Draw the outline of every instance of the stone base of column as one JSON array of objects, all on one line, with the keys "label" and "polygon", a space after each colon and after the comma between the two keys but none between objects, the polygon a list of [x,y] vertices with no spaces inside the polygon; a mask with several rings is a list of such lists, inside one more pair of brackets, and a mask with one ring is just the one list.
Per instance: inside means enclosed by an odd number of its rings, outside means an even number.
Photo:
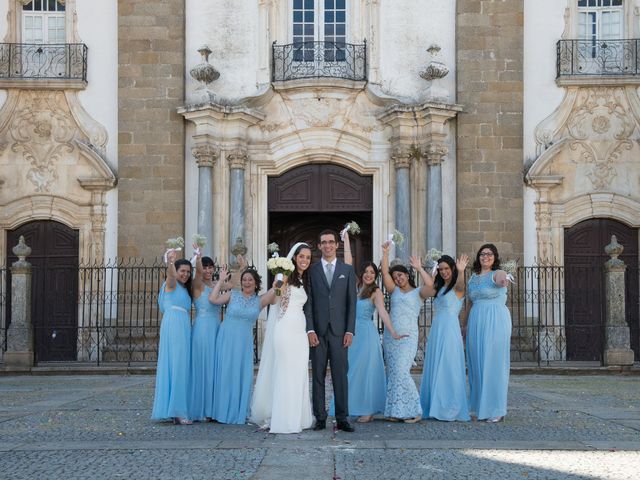
[{"label": "stone base of column", "polygon": [[33,351],[6,351],[3,356],[5,370],[18,371],[29,371],[34,365],[34,355]]},{"label": "stone base of column", "polygon": [[626,348],[619,349],[605,349],[604,354],[604,366],[632,366],[634,363],[634,354],[633,350]]}]

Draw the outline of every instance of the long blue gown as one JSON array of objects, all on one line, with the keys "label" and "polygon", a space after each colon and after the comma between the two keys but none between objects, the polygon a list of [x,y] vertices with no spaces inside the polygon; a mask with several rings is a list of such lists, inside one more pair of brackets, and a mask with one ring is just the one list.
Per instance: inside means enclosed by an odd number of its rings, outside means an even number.
[{"label": "long blue gown", "polygon": [[390,418],[408,419],[422,414],[419,395],[410,371],[417,351],[418,343],[418,318],[422,303],[419,292],[417,288],[405,293],[396,287],[391,296],[391,320],[397,334],[410,336],[399,340],[394,340],[386,329],[384,339],[385,356],[387,363],[387,377],[386,400],[384,416]]},{"label": "long blue gown", "polygon": [[[349,348],[348,353],[349,368],[348,373],[348,388],[349,414],[356,416],[365,416],[378,414],[384,412],[386,395],[386,377],[381,344],[377,328],[373,321],[373,315],[375,307],[370,298],[358,298],[356,306],[356,326],[352,344]],[[334,415],[334,403],[332,398],[329,414]]]},{"label": "long blue gown", "polygon": [[506,306],[507,288],[496,286],[493,280],[495,272],[488,272],[484,274],[473,274],[469,281],[467,292],[472,303],[467,326],[467,357],[470,388],[470,411],[476,413],[478,419],[487,419],[506,415],[510,362],[510,339],[512,327],[510,313]]},{"label": "long blue gown", "polygon": [[463,343],[458,316],[462,306],[462,300],[458,298],[453,288],[445,294],[446,284],[439,291],[434,301],[435,313],[427,342],[420,394],[424,417],[450,421],[466,421],[470,420],[466,390],[466,381],[465,360]]},{"label": "long blue gown", "polygon": [[260,313],[260,298],[256,295],[246,298],[241,292],[233,290],[228,304],[225,316],[218,332],[216,344],[214,378],[213,413],[212,417],[221,423],[234,424],[244,424],[249,412],[251,392],[253,380],[253,327]]},{"label": "long blue gown", "polygon": [[192,330],[191,345],[192,358],[191,363],[191,387],[190,418],[194,420],[202,420],[207,417],[211,418],[213,414],[213,397],[215,350],[217,335],[220,324],[221,307],[213,304],[208,299],[212,289],[205,285],[203,291],[195,301],[196,315]]},{"label": "long blue gown", "polygon": [[154,402],[151,419],[162,420],[176,417],[189,418],[189,387],[191,336],[190,311],[191,307],[191,298],[183,285],[177,283],[175,290],[171,292],[165,292],[165,284],[163,283],[158,300],[160,310],[163,314],[161,323]]}]

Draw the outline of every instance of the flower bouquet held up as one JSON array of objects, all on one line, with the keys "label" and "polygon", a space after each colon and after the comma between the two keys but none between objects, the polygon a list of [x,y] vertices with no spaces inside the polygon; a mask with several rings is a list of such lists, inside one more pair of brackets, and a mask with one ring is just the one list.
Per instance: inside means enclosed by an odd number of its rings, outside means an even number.
[{"label": "flower bouquet held up", "polygon": [[292,261],[285,257],[271,257],[267,262],[267,267],[272,274],[275,275],[276,285],[275,291],[276,295],[280,296],[281,292],[280,288],[283,283],[283,274],[289,276],[294,270],[294,266]]},{"label": "flower bouquet held up", "polygon": [[404,236],[399,230],[395,229],[393,233],[389,235],[388,240],[392,242],[393,244],[397,246],[401,246],[404,242]]},{"label": "flower bouquet held up", "polygon": [[168,259],[167,257],[170,252],[175,251],[181,251],[184,247],[185,243],[184,242],[184,237],[179,236],[175,238],[170,238],[165,242],[167,249],[164,254],[164,262],[166,263]]},{"label": "flower bouquet held up", "polygon": [[279,257],[279,246],[275,241],[267,245],[267,250],[271,255],[272,258],[276,258]]},{"label": "flower bouquet held up", "polygon": [[513,284],[515,284],[515,277],[517,274],[518,264],[517,260],[508,260],[501,264],[502,271],[503,269],[507,274],[507,280]]},{"label": "flower bouquet held up", "polygon": [[201,254],[201,249],[205,247],[207,242],[206,237],[197,233],[192,236],[192,242],[194,249],[194,254],[190,261],[195,269],[197,256]]},{"label": "flower bouquet held up", "polygon": [[434,248],[430,248],[427,252],[425,256],[424,261],[428,271],[430,271],[430,275],[434,278],[437,273],[438,260],[443,256],[443,252]]},{"label": "flower bouquet held up", "polygon": [[352,222],[347,223],[344,228],[340,231],[340,237],[343,242],[344,240],[344,236],[347,232],[350,235],[355,235],[360,234],[361,230],[359,226],[355,221],[350,221]]}]

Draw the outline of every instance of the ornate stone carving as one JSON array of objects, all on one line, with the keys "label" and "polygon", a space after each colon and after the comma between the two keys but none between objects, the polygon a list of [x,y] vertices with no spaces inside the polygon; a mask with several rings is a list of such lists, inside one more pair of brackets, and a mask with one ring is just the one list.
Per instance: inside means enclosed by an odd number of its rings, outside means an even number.
[{"label": "ornate stone carving", "polygon": [[628,107],[629,103],[621,88],[590,88],[581,90],[577,97],[571,113],[566,124],[569,136],[577,140],[593,139],[594,134],[600,138],[611,130],[613,138],[619,140],[628,139],[636,127],[633,116],[629,114]]},{"label": "ornate stone carving", "polygon": [[570,149],[578,153],[577,158],[572,159],[576,163],[585,163],[592,164],[592,167],[586,174],[596,191],[600,191],[609,187],[617,173],[615,166],[615,162],[619,160],[624,150],[631,150],[634,144],[629,140],[624,140],[613,143],[603,158],[599,158],[598,153],[595,147],[586,141],[575,141],[570,143]]},{"label": "ornate stone carving", "polygon": [[393,162],[396,169],[409,168],[415,156],[414,152],[410,148],[396,147],[393,152],[391,156]]},{"label": "ornate stone carving", "polygon": [[442,163],[445,157],[448,153],[448,147],[442,143],[436,142],[432,142],[426,146],[423,152],[423,156],[426,160],[428,165],[436,165]]},{"label": "ornate stone carving", "polygon": [[202,62],[191,69],[190,72],[191,77],[200,82],[208,85],[219,78],[220,74],[209,62],[209,56],[212,52],[207,45],[203,45],[197,50],[200,54],[202,58]]},{"label": "ornate stone carving", "polygon": [[606,245],[604,248],[605,253],[611,257],[606,263],[609,266],[624,266],[624,262],[618,258],[624,250],[623,246],[617,242],[617,238],[616,235],[612,235],[610,244]]},{"label": "ornate stone carving", "polygon": [[196,160],[198,167],[213,167],[216,161],[219,157],[220,153],[219,149],[213,145],[207,143],[205,144],[200,144],[193,147],[191,151]]},{"label": "ornate stone carving", "polygon": [[245,256],[248,250],[244,243],[242,238],[241,237],[237,237],[235,243],[232,248],[231,253],[235,256],[241,255]]},{"label": "ornate stone carving", "polygon": [[437,59],[441,50],[440,46],[436,44],[432,44],[427,50],[431,54],[432,58],[426,69],[419,73],[420,77],[428,81],[436,79],[444,78],[449,72],[448,67],[442,62]]},{"label": "ornate stone carving", "polygon": [[335,104],[326,98],[320,98],[316,99],[300,99],[295,102],[295,111],[294,118],[298,118],[304,122],[308,127],[328,127],[332,125],[337,115],[337,110]]},{"label": "ornate stone carving", "polygon": [[242,148],[240,148],[227,152],[226,157],[230,169],[244,169],[247,161],[248,157],[246,150]]},{"label": "ornate stone carving", "polygon": [[13,267],[19,268],[23,268],[29,265],[25,258],[31,254],[32,250],[25,242],[24,236],[20,235],[18,244],[12,248],[12,253],[18,257],[18,261],[13,263]]},{"label": "ornate stone carving", "polygon": [[65,153],[73,153],[74,147],[71,142],[76,131],[75,126],[68,111],[63,110],[59,105],[57,92],[44,93],[38,92],[30,92],[25,94],[28,98],[26,103],[20,108],[15,111],[9,126],[9,134],[13,142],[11,148],[13,152],[22,153],[24,159],[30,164],[30,168],[26,171],[26,178],[35,186],[35,193],[50,192],[53,183],[58,180],[57,163]]}]

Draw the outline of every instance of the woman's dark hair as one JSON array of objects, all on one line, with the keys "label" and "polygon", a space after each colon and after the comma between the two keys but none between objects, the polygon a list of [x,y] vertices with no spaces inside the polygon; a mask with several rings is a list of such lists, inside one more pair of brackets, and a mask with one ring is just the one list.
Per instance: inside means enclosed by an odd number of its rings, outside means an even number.
[{"label": "woman's dark hair", "polygon": [[202,266],[204,267],[215,266],[214,260],[207,256],[203,256],[201,259]]},{"label": "woman's dark hair", "polygon": [[490,243],[482,245],[478,250],[472,267],[473,272],[477,274],[481,272],[480,253],[485,249],[490,249],[494,256],[494,262],[491,268],[492,270],[496,270],[500,269],[500,260],[499,256],[498,251],[495,245]]},{"label": "woman's dark hair", "polygon": [[[375,291],[379,288],[376,282],[379,274],[378,268],[375,263],[370,261],[366,261],[361,264],[360,271],[357,277],[357,283],[358,287],[362,287],[362,290],[360,294],[360,299],[366,299],[371,298]],[[365,285],[364,283],[363,276],[369,266],[373,269],[375,275],[374,282],[370,285]]]},{"label": "woman's dark hair", "polygon": [[391,275],[391,277],[394,272],[398,272],[405,273],[408,277],[408,281],[411,287],[416,288],[416,285],[412,275],[408,269],[403,265],[402,264],[398,264],[396,265],[395,265],[389,269],[389,275]]},{"label": "woman's dark hair", "polygon": [[308,249],[311,254],[311,247],[305,244],[299,246],[295,251],[291,260],[296,268],[294,270],[289,279],[289,284],[293,286],[298,287],[302,286],[308,294],[308,269],[301,274],[298,272],[296,260],[297,255],[304,249]]},{"label": "woman's dark hair", "polygon": [[254,279],[256,284],[255,291],[256,295],[261,289],[261,283],[262,281],[260,276],[257,271],[253,268],[246,268],[241,275],[240,280],[242,283],[242,280],[246,274],[251,274]]},{"label": "woman's dark hair", "polygon": [[[458,277],[458,272],[456,266],[455,260],[451,256],[447,255],[443,255],[437,260],[437,264],[446,263],[450,267],[452,274],[451,279],[444,293],[445,296],[455,285],[457,281]],[[445,285],[445,281],[438,270],[438,272],[434,280],[434,288],[437,296],[441,288]]]},{"label": "woman's dark hair", "polygon": [[[176,272],[177,272],[180,267],[184,265],[188,265],[191,273],[192,266],[189,260],[183,258],[175,261],[174,265]],[[184,284],[184,286],[186,289],[190,297],[192,297],[192,279],[191,274],[188,279]]]}]

